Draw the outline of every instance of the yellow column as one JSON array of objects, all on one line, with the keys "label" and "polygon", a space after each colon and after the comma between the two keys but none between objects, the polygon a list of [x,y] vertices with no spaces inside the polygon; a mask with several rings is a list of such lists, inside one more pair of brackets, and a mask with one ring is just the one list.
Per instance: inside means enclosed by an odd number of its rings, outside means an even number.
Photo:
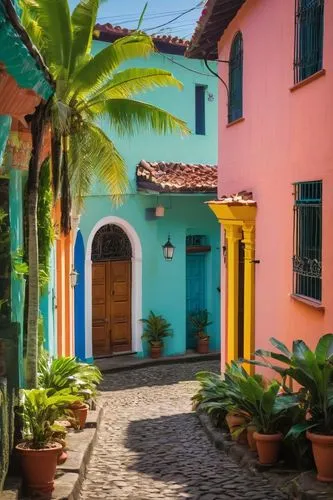
[{"label": "yellow column", "polygon": [[[255,226],[254,222],[246,222],[243,226],[243,233],[244,235],[243,242],[245,246],[244,251],[245,262],[244,265],[244,358],[252,360],[255,347],[254,322],[255,308],[254,310],[255,298],[255,265],[254,261],[255,257]],[[252,365],[247,364],[245,367],[249,373],[253,373],[254,369]]]},{"label": "yellow column", "polygon": [[227,298],[227,360],[229,362],[238,358],[238,306],[239,272],[239,242],[242,238],[242,230],[241,226],[234,224],[223,224],[226,231],[227,247],[227,285],[228,289]]}]

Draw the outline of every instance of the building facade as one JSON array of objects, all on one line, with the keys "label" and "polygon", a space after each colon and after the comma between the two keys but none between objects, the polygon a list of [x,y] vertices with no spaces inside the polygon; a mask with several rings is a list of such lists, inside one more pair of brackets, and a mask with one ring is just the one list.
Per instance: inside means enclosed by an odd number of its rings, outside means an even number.
[{"label": "building facade", "polygon": [[333,148],[331,138],[333,97],[331,92],[332,80],[333,3],[326,0],[244,1],[208,0],[188,50],[188,57],[219,59],[219,176],[218,199],[209,204],[221,224],[221,235],[225,251],[222,273],[229,293],[221,299],[225,319],[222,332],[223,361],[252,356],[255,348],[268,348],[270,336],[276,337],[290,346],[293,339],[300,338],[313,347],[320,336],[332,330],[333,324],[332,292],[333,258],[330,227],[333,207],[331,194],[333,187]]},{"label": "building facade", "polygon": [[[76,354],[83,359],[129,352],[142,356],[148,355],[148,346],[142,343],[142,318],[146,318],[151,310],[157,314],[161,314],[171,323],[174,333],[173,337],[166,339],[164,350],[165,355],[183,354],[196,345],[188,321],[189,312],[199,309],[208,309],[213,322],[209,331],[211,337],[210,348],[217,351],[220,347],[219,320],[220,285],[219,270],[219,229],[216,220],[205,204],[216,192],[217,184],[216,164],[217,150],[217,82],[200,61],[186,61],[184,57],[185,42],[176,38],[155,38],[156,53],[147,60],[133,61],[131,67],[155,67],[170,71],[185,85],[182,92],[174,88],[160,89],[143,96],[143,100],[163,108],[186,121],[192,130],[191,137],[157,136],[146,130],[132,138],[120,137],[106,125],[103,130],[113,138],[128,167],[130,186],[121,206],[115,207],[104,187],[96,183],[90,196],[86,197],[75,244],[75,269],[79,274],[75,294],[75,334]],[[108,25],[96,26],[94,50],[98,51],[128,31]],[[176,249],[172,261],[165,261],[162,247],[169,238]]]}]

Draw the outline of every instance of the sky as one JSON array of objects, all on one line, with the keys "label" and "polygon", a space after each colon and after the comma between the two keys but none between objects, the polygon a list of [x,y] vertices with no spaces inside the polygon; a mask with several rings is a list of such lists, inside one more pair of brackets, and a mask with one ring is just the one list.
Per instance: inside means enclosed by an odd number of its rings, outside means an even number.
[{"label": "sky", "polygon": [[[152,34],[170,34],[184,38],[190,38],[194,30],[195,25],[203,7],[198,6],[203,1],[197,0],[148,0],[148,6],[145,15],[144,21],[141,28]],[[107,22],[129,28],[136,28],[142,11],[147,0],[105,0],[100,7],[97,21],[102,24]],[[166,26],[156,27],[170,21],[187,10],[195,7],[195,9],[176,20]],[[77,0],[68,0],[72,9],[78,3]]]}]

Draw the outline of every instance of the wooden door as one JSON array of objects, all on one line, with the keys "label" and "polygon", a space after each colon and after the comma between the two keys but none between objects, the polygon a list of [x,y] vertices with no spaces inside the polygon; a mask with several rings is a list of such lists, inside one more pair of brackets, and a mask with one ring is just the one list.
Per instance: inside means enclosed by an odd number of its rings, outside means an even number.
[{"label": "wooden door", "polygon": [[110,308],[107,291],[108,271],[108,262],[99,262],[92,265],[92,328],[93,350],[94,356],[102,356],[111,354],[111,345],[109,332],[110,328],[109,321],[109,312]]},{"label": "wooden door", "polygon": [[92,318],[93,352],[94,356],[106,356],[116,353],[131,351],[131,261],[109,261],[103,262],[93,263],[92,270]]}]

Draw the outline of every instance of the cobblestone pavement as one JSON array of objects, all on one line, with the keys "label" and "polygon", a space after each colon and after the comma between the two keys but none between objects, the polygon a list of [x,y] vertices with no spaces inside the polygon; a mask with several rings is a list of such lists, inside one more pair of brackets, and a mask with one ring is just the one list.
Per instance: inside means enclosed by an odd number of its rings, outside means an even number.
[{"label": "cobblestone pavement", "polygon": [[102,389],[102,402],[104,406],[104,414],[97,441],[80,494],[80,500],[104,498],[109,499],[153,500],[179,499],[224,500],[228,499],[277,500],[286,498],[281,492],[273,490],[264,477],[251,475],[217,449],[210,443],[197,418],[191,411],[190,397],[195,392],[197,384],[194,380],[194,374],[201,370],[218,371],[218,361],[158,366],[106,375]]}]

